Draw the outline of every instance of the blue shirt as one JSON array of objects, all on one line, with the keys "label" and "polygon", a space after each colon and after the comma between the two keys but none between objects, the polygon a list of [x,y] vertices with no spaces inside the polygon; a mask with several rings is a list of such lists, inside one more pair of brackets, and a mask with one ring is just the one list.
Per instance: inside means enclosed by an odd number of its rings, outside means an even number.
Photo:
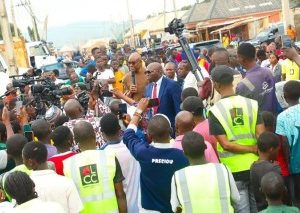
[{"label": "blue shirt", "polygon": [[258,101],[258,105],[261,112],[262,111],[276,112],[277,98],[276,100],[275,89],[275,80],[273,75],[269,69],[258,66],[256,66],[246,72],[246,75],[244,79],[238,84],[236,90],[236,94]]},{"label": "blue shirt", "polygon": [[86,76],[86,75],[88,71],[88,67],[92,65],[96,67],[96,62],[97,61],[93,60],[91,61],[81,69],[80,75],[85,76]]},{"label": "blue shirt", "polygon": [[144,142],[137,137],[134,130],[129,127],[125,132],[123,136],[123,141],[134,157],[139,163],[141,168],[140,182],[141,198],[141,205],[143,209],[152,210],[161,212],[165,213],[169,213],[173,212],[170,202],[171,192],[171,180],[173,175],[176,171],[185,167],[189,165],[187,158],[184,155],[182,151],[174,148],[168,148],[168,144],[163,144],[155,143],[158,145],[156,147]]},{"label": "blue shirt", "polygon": [[299,104],[297,105],[289,108],[284,111],[278,115],[277,119],[276,130],[276,134],[278,134],[287,137],[290,148],[290,170],[292,174],[300,173],[300,133],[300,106]]}]

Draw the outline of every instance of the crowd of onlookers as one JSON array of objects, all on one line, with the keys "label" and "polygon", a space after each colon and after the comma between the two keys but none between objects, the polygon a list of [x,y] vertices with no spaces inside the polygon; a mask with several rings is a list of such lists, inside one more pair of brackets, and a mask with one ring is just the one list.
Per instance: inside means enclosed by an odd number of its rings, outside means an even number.
[{"label": "crowd of onlookers", "polygon": [[[110,40],[108,51],[105,45],[91,49],[92,58],[81,64],[79,69],[67,68],[68,80],[59,79],[59,70],[45,72],[41,75],[60,88],[69,88],[71,93],[59,95],[59,102],[38,102],[28,84],[21,91],[11,84],[7,85],[7,91],[1,103],[0,134],[0,153],[1,195],[0,212],[133,212],[252,212],[299,212],[300,202],[300,124],[300,70],[300,57],[293,43],[283,42],[279,36],[273,42],[255,47],[247,42],[236,46],[228,44],[226,48],[214,47],[210,49],[203,48],[197,56],[198,70],[193,70],[184,52],[168,48],[165,42],[160,52],[143,54],[132,50],[128,44],[119,49],[115,40]],[[42,105],[46,113],[37,110]],[[197,81],[196,74],[201,80]]]}]

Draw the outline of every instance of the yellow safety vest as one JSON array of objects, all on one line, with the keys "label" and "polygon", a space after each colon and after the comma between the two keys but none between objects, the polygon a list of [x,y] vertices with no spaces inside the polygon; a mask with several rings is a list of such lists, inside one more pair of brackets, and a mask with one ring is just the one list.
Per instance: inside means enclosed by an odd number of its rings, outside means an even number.
[{"label": "yellow safety vest", "polygon": [[225,166],[221,164],[208,163],[208,164],[194,166],[190,166],[175,172],[175,183],[177,191],[177,196],[182,208],[182,212],[191,213],[206,212],[217,213],[221,212],[228,213],[234,212],[230,199],[230,186],[228,172]]},{"label": "yellow safety vest", "polygon": [[[225,131],[227,137],[230,142],[242,145],[247,146],[255,145],[257,143],[255,134],[256,130],[257,117],[258,111],[258,105],[257,101],[239,96],[230,96],[232,97],[225,98],[218,101],[210,110],[214,116],[218,119]],[[217,150],[219,155],[220,161],[226,165],[230,169],[232,173],[249,170],[253,162],[257,160],[258,156],[252,153],[237,154],[230,152],[224,150],[218,142],[217,146]]]},{"label": "yellow safety vest", "polygon": [[82,201],[84,205],[84,210],[81,212],[88,213],[107,213],[118,212],[118,206],[116,197],[115,192],[113,179],[115,175],[116,168],[115,161],[115,155],[110,154],[106,153],[102,150],[88,150],[73,156],[63,161],[64,167],[64,172],[65,176],[72,178],[79,192]]}]

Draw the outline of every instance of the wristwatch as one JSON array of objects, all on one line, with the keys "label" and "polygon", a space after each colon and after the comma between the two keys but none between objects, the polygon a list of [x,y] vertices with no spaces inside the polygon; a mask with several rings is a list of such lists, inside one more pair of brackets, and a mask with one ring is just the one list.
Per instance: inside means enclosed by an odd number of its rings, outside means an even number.
[{"label": "wristwatch", "polygon": [[133,115],[139,117],[139,121],[143,120],[142,119],[142,115],[143,111],[140,109],[136,109],[136,110]]},{"label": "wristwatch", "polygon": [[142,115],[143,114],[143,110],[142,110],[138,108],[137,108],[135,112],[136,113]]}]

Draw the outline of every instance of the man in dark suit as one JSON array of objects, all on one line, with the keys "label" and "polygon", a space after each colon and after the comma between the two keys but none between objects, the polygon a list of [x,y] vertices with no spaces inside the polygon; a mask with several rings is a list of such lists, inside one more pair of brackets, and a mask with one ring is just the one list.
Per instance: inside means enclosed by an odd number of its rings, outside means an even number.
[{"label": "man in dark suit", "polygon": [[148,65],[145,73],[149,83],[146,87],[145,93],[145,97],[153,99],[154,98],[159,98],[159,106],[151,108],[148,113],[149,117],[151,117],[156,114],[159,113],[166,115],[169,119],[173,128],[174,128],[175,124],[175,118],[176,114],[180,111],[181,95],[181,89],[179,85],[174,81],[163,76],[163,68],[160,63],[155,62]]}]

